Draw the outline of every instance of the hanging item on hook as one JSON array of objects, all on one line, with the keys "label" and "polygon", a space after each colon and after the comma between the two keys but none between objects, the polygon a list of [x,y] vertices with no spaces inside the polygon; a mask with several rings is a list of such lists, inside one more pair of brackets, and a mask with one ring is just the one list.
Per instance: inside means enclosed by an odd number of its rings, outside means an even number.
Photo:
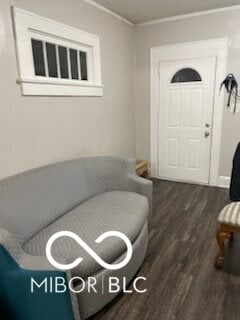
[{"label": "hanging item on hook", "polygon": [[224,86],[226,90],[229,95],[228,98],[227,107],[230,107],[231,100],[232,94],[234,97],[234,108],[233,113],[237,112],[236,111],[237,102],[238,92],[238,83],[236,79],[232,73],[228,74],[226,78],[225,78],[221,84],[220,88],[220,92],[223,86]]}]

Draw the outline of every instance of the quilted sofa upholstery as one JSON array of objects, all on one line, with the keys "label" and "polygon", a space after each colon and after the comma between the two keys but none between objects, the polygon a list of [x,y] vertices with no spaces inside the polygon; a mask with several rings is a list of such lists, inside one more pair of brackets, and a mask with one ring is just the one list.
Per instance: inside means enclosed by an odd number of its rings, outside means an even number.
[{"label": "quilted sofa upholstery", "polygon": [[[80,246],[70,238],[60,238],[54,245],[52,250],[53,256],[63,263],[72,261],[79,257],[83,258],[83,262],[70,271],[64,272],[66,279],[76,276],[82,277],[88,283],[88,277],[93,276],[98,279],[97,286],[102,284],[101,280],[113,276],[126,278],[129,283],[143,262],[147,246],[147,232],[148,216],[151,211],[152,191],[152,182],[135,176],[134,161],[112,157],[94,157],[77,159],[53,164],[26,172],[0,181],[0,252],[6,261],[5,267],[0,273],[11,279],[12,273],[8,273],[8,265],[19,275],[13,279],[22,283],[22,274],[26,275],[30,272],[56,272],[56,277],[59,272],[48,262],[45,252],[46,244],[50,236],[59,231],[67,230],[77,234],[105,261],[113,264],[121,261],[126,253],[126,245],[121,239],[115,238],[106,239],[100,244],[95,244],[95,239],[103,233],[109,231],[119,231],[125,234],[131,241],[133,248],[133,254],[129,263],[120,270],[105,270]],[[4,281],[4,277],[0,278],[0,304],[5,305],[4,309],[9,311],[15,320],[14,310],[18,310],[18,320],[41,319],[50,320],[55,313],[57,308],[63,308],[62,317],[60,311],[57,319],[86,319],[98,311],[115,297],[118,293],[101,292],[100,287],[97,293],[84,290],[77,294],[70,291],[66,293],[65,300],[59,304],[56,297],[50,298],[43,295],[36,302],[26,299],[26,293],[22,288],[18,304],[7,298],[9,289]],[[44,307],[52,298],[52,302],[44,315]],[[27,301],[24,310],[20,299]],[[71,311],[65,306],[70,301]],[[82,284],[74,283],[76,289]]]}]

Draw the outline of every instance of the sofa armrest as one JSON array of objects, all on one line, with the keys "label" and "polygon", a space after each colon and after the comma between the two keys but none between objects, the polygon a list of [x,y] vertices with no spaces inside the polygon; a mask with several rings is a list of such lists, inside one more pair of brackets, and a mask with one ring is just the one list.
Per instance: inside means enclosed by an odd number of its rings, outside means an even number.
[{"label": "sofa armrest", "polygon": [[[30,320],[53,319],[56,315],[58,319],[67,320],[79,320],[80,316],[78,308],[76,294],[68,290],[67,283],[71,275],[65,272],[57,270],[49,263],[46,257],[39,257],[26,254],[22,249],[18,241],[7,231],[0,227],[0,306],[2,305],[5,318],[10,318],[14,320]],[[31,277],[39,284],[46,281],[48,289],[50,278],[55,279],[60,276],[66,280],[66,290],[61,294],[44,290],[44,285],[39,288],[36,293],[31,293]],[[0,308],[0,315],[2,311]]]},{"label": "sofa armrest", "polygon": [[21,256],[22,256],[23,252],[20,244],[12,234],[6,230],[0,227],[0,245],[4,247],[7,252],[11,255],[14,260],[18,263]]},{"label": "sofa armrest", "polygon": [[[58,271],[56,268],[51,265],[46,256],[34,256],[26,253],[22,248],[20,244],[12,234],[6,230],[0,227],[0,243],[19,266],[24,269],[34,270],[38,271],[39,270]],[[61,260],[65,263],[69,263],[66,258],[64,262],[62,258],[61,257]]]},{"label": "sofa armrest", "polygon": [[143,195],[147,197],[149,202],[149,212],[151,215],[152,211],[152,192],[153,188],[152,181],[145,179],[140,177],[135,174],[129,174],[128,177],[128,187],[129,191],[132,191]]}]

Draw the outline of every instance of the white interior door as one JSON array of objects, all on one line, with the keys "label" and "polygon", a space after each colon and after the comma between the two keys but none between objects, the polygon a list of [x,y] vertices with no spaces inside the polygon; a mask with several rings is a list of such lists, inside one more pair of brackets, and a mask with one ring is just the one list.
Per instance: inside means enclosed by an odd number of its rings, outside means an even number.
[{"label": "white interior door", "polygon": [[215,82],[216,58],[212,57],[206,57],[206,58],[165,62],[161,62],[159,67],[160,75],[160,79],[159,100],[160,104],[159,108],[159,176],[168,179],[184,181],[190,181],[202,183],[209,183],[209,178],[211,139],[214,92]]}]

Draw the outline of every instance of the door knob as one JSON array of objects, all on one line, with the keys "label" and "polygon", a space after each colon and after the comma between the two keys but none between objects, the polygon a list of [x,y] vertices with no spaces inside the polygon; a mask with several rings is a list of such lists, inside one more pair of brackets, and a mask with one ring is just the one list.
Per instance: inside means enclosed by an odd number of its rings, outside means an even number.
[{"label": "door knob", "polygon": [[209,128],[211,126],[207,123],[205,124],[206,128]]},{"label": "door knob", "polygon": [[205,138],[206,138],[210,135],[209,131],[205,131]]}]

